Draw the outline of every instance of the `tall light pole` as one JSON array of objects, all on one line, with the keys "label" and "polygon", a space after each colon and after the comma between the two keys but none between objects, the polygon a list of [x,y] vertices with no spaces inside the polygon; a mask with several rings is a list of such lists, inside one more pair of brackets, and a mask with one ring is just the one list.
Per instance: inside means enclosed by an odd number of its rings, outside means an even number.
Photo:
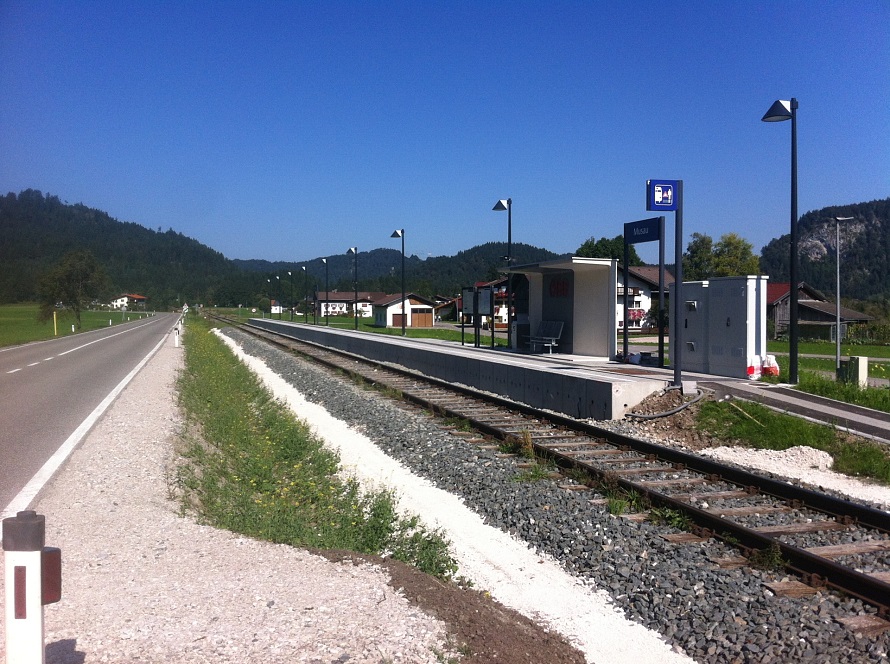
[{"label": "tall light pole", "polygon": [[304,264],[301,268],[304,273],[304,295],[303,299],[304,309],[304,323],[308,325],[308,273],[307,268]]},{"label": "tall light pole", "polygon": [[839,230],[840,222],[845,221],[851,221],[855,217],[841,217],[835,216],[836,226],[836,335],[836,371],[841,369],[841,340],[840,287],[840,241]]},{"label": "tall light pole", "polygon": [[267,281],[268,287],[267,285],[268,296],[270,300],[270,320],[272,317],[272,290],[271,279],[267,277]]},{"label": "tall light pole", "polygon": [[329,285],[328,287],[329,279],[328,280],[329,274],[328,262],[327,258],[323,258],[322,261],[325,266],[325,314],[326,326],[329,326]]},{"label": "tall light pole", "polygon": [[405,229],[398,229],[393,232],[391,236],[393,238],[401,238],[401,271],[402,293],[402,336],[406,336],[406,309],[405,300],[406,296],[405,277]]},{"label": "tall light pole", "polygon": [[350,247],[347,252],[354,255],[354,329],[358,330],[358,301],[357,278],[357,247]]},{"label": "tall light pole", "polygon": [[[507,348],[512,349],[511,331],[512,325],[512,279],[509,271],[512,260],[512,198],[498,200],[492,210],[497,211],[502,211],[506,210],[508,213],[508,230],[507,253],[506,259],[508,268],[507,277]],[[495,321],[492,321],[493,326]]]},{"label": "tall light pole", "polygon": [[294,319],[294,284],[292,271],[287,271],[290,278],[291,292],[291,298],[290,317],[292,323]]},{"label": "tall light pole", "polygon": [[279,320],[281,320],[281,300],[280,302],[281,292],[280,275],[276,275],[276,296],[279,300]]},{"label": "tall light pole", "polygon": [[798,261],[797,170],[797,137],[796,114],[799,102],[793,97],[790,101],[780,100],[775,101],[768,111],[761,119],[765,122],[774,122],[791,120],[791,220],[790,251],[790,279],[791,283],[789,321],[789,383],[796,384],[798,380]]}]

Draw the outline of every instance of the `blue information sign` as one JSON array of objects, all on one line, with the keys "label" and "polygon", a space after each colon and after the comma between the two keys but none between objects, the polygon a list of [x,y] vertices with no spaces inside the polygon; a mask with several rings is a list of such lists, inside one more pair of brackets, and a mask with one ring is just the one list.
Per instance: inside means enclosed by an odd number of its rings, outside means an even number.
[{"label": "blue information sign", "polygon": [[676,211],[679,203],[679,181],[675,180],[647,180],[647,211]]}]

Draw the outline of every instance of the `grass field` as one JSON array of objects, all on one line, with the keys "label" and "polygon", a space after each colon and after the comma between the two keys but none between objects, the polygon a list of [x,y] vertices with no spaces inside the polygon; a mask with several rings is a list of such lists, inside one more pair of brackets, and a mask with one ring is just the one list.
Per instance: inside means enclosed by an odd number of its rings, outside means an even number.
[{"label": "grass field", "polygon": [[[0,346],[15,345],[74,334],[72,327],[75,321],[73,315],[60,310],[56,327],[52,321],[38,322],[39,305],[32,303],[25,304],[14,304],[0,305]],[[81,313],[82,329],[76,332],[82,332],[107,327],[131,320],[147,314],[136,312],[111,312],[107,311],[85,311]]]}]

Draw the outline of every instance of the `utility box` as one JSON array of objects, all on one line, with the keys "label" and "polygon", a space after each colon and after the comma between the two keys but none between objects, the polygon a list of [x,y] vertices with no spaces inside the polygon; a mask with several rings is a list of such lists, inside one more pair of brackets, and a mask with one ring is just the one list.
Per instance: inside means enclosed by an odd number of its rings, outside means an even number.
[{"label": "utility box", "polygon": [[684,348],[682,349],[683,369],[696,372],[707,373],[708,366],[707,351],[709,344],[709,329],[706,314],[706,307],[702,304],[707,301],[709,284],[705,281],[684,283],[682,292],[684,300],[681,304],[681,311],[683,328]]},{"label": "utility box", "polygon": [[[684,283],[681,310],[685,347],[682,354],[682,370],[730,377],[745,378],[759,376],[761,363],[766,355],[766,286],[768,277],[763,276],[718,277],[707,281]],[[676,328],[672,320],[671,331]]]},{"label": "utility box", "polygon": [[857,384],[860,388],[864,388],[868,386],[868,358],[860,356],[852,356],[847,360],[842,360],[840,369],[837,378],[839,382]]}]

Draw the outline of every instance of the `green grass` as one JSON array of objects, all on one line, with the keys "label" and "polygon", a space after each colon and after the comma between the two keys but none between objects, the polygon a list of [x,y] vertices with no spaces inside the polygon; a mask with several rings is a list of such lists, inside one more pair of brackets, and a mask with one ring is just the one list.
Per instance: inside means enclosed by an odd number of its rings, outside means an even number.
[{"label": "green grass", "polygon": [[726,402],[703,402],[697,423],[700,429],[726,441],[760,449],[783,450],[796,446],[807,446],[827,452],[834,459],[833,470],[844,474],[871,478],[890,485],[890,456],[886,447],[866,440],[853,439],[837,429],[773,411],[760,404],[746,402],[730,401]]},{"label": "green grass", "polygon": [[[59,337],[73,335],[71,327],[75,322],[72,314],[59,309],[58,323],[55,328],[52,320],[45,322],[38,322],[39,305],[33,303],[0,305],[0,346],[9,346],[54,338],[57,329]],[[127,312],[123,314],[119,311],[85,311],[81,313],[82,329],[76,332],[82,332],[107,327],[118,324],[147,314],[136,312]]]},{"label": "green grass", "polygon": [[193,320],[188,323],[185,340],[186,366],[179,379],[180,401],[189,421],[189,434],[181,451],[184,460],[172,480],[173,491],[181,497],[184,509],[193,510],[207,523],[254,537],[297,546],[347,550],[395,557],[438,577],[450,579],[458,569],[448,550],[449,544],[439,531],[429,531],[414,517],[401,517],[396,513],[394,496],[388,491],[363,492],[355,480],[342,480],[337,477],[338,457],[324,447],[305,424],[295,418],[265,390],[251,371],[236,359],[203,321]]}]

